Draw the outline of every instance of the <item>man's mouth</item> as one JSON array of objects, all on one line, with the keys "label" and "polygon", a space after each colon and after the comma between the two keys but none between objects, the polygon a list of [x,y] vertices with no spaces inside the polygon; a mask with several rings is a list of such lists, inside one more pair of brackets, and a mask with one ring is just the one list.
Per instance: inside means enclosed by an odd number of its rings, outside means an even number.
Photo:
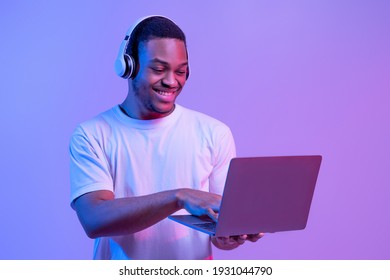
[{"label": "man's mouth", "polygon": [[176,92],[176,90],[172,91],[173,90],[169,91],[165,91],[159,90],[154,89],[154,91],[158,94],[162,96],[170,96],[175,94]]}]

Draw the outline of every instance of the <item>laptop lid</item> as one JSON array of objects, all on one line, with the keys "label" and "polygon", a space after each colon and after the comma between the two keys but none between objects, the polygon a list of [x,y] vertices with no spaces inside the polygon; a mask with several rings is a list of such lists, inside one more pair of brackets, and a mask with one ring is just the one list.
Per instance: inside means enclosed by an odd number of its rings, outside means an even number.
[{"label": "laptop lid", "polygon": [[[229,236],[265,232],[273,232],[305,229],[322,158],[321,156],[315,155],[313,156],[289,156],[265,157],[235,158],[231,160],[221,204],[218,221],[214,235],[219,236]],[[186,224],[183,217],[179,217],[179,223]],[[192,216],[191,223],[199,223]],[[196,229],[199,227],[188,225]]]}]

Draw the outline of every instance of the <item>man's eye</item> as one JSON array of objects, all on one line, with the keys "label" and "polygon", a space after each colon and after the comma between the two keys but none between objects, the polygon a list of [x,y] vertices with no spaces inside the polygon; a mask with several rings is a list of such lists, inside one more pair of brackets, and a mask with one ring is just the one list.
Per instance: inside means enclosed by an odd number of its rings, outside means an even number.
[{"label": "man's eye", "polygon": [[162,68],[151,68],[154,72],[159,73],[161,73],[165,70]]},{"label": "man's eye", "polygon": [[186,70],[179,70],[175,72],[179,75],[185,75],[186,74]]}]

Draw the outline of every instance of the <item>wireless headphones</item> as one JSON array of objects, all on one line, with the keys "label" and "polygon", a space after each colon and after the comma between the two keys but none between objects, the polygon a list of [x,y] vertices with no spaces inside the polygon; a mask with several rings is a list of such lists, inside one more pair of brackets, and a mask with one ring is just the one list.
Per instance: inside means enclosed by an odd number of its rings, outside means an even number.
[{"label": "wireless headphones", "polygon": [[[118,55],[115,61],[114,65],[116,74],[120,77],[127,79],[134,78],[136,66],[135,60],[133,57],[126,53],[132,33],[140,23],[147,19],[154,17],[162,17],[167,19],[173,22],[172,20],[166,17],[158,15],[151,15],[139,19],[127,32],[124,39],[121,44],[119,50]],[[187,74],[186,79],[188,79],[189,73],[189,69],[187,69]]]}]

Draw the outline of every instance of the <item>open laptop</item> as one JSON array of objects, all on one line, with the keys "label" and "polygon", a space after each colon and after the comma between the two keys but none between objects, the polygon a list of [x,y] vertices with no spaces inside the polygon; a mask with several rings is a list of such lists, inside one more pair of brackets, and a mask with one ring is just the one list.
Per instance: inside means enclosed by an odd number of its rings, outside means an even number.
[{"label": "open laptop", "polygon": [[288,156],[266,157],[232,158],[229,169],[223,194],[217,224],[208,217],[199,217],[191,215],[170,215],[170,219],[192,228],[214,236],[232,236],[236,235],[298,230],[305,229],[307,222],[310,208],[319,171],[322,159],[320,155],[311,155],[307,156]]}]

